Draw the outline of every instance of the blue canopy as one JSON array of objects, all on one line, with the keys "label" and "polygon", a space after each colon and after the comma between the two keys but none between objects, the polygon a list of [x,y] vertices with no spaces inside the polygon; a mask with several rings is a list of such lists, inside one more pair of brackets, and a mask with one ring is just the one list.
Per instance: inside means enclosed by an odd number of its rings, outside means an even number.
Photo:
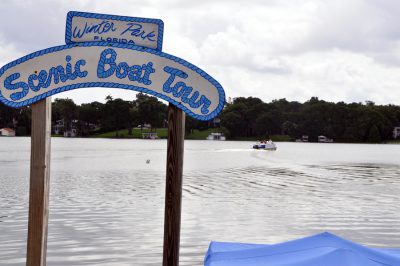
[{"label": "blue canopy", "polygon": [[322,233],[316,235],[296,240],[273,245],[233,243],[211,242],[205,258],[205,266],[298,266],[396,266],[400,266],[400,249],[367,248],[361,245],[344,239],[329,233]]}]

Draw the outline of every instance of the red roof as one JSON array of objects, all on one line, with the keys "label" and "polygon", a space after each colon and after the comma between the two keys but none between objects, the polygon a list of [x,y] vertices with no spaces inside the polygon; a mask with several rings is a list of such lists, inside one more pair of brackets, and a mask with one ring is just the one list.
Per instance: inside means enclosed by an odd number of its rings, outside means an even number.
[{"label": "red roof", "polygon": [[0,130],[10,131],[8,132],[13,132],[14,130],[10,128],[3,128]]}]

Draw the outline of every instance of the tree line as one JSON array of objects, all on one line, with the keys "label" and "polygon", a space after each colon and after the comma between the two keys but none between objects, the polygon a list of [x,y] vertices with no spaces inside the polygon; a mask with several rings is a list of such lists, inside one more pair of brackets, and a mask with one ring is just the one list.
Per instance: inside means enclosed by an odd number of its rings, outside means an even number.
[{"label": "tree line", "polygon": [[[52,105],[52,122],[53,128],[62,122],[63,126],[63,131],[67,131],[73,128],[77,131],[77,136],[88,136],[95,133],[114,131],[117,138],[121,129],[128,129],[128,134],[132,134],[132,129],[139,125],[150,124],[153,131],[160,127],[165,127],[167,112],[167,105],[155,98],[142,93],[138,93],[135,100],[129,101],[124,100],[107,96],[104,103],[96,102],[86,103],[79,105],[75,104],[72,99],[55,99]],[[10,108],[4,105],[0,104],[0,128],[5,127],[9,127],[14,128],[18,136],[30,135],[31,129],[31,107],[25,107],[18,109]]]},{"label": "tree line", "polygon": [[[238,97],[231,103],[227,103],[217,120],[206,122],[196,120],[186,115],[186,129],[187,135],[194,130],[204,130],[214,127],[220,127],[215,130],[224,132],[228,139],[254,139],[268,138],[274,135],[285,135],[294,140],[304,135],[308,136],[310,141],[316,141],[319,134],[333,139],[337,142],[380,142],[392,139],[393,128],[400,125],[400,106],[392,105],[377,105],[370,101],[362,103],[327,102],[314,97],[303,103],[281,99],[267,103],[258,98],[250,97]],[[153,130],[167,126],[167,105],[155,98],[139,92],[134,100],[128,101],[117,98],[107,97],[105,103],[94,102],[78,105],[70,99],[55,99],[52,105],[52,122],[54,126],[60,121],[64,121],[65,131],[75,126],[79,136],[87,136],[97,133],[115,131],[115,136],[118,137],[119,131],[127,128],[130,135],[133,128],[139,125],[150,124]],[[31,115],[30,107],[16,109],[0,104],[0,127],[10,127],[16,130],[17,135],[30,135]]]},{"label": "tree line", "polygon": [[400,106],[392,105],[377,105],[370,101],[364,103],[353,103],[347,104],[343,102],[336,103],[324,101],[314,97],[304,103],[283,99],[275,100],[269,103],[265,103],[258,98],[249,97],[247,98],[241,97],[235,99],[232,104],[227,104],[221,115],[221,124],[225,129],[230,138],[268,137],[272,135],[286,135],[290,136],[292,140],[299,138],[303,135],[307,135],[311,141],[317,141],[319,134],[333,139],[337,142],[382,142],[393,138],[393,128],[400,125]]}]

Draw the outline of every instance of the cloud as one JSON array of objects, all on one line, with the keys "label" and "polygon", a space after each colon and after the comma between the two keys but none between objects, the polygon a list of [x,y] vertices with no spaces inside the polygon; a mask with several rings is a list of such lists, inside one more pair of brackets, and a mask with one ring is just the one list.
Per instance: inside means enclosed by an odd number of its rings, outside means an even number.
[{"label": "cloud", "polygon": [[[225,89],[228,97],[247,96],[261,97],[265,102],[278,98],[303,101],[315,96],[331,101],[362,102],[369,100],[384,104],[389,103],[400,104],[399,74],[400,68],[400,25],[400,2],[393,0],[348,0],[326,1],[311,0],[297,1],[288,0],[272,1],[253,0],[245,1],[211,1],[155,0],[145,1],[107,0],[99,1],[85,0],[77,1],[23,0],[0,1],[0,43],[2,47],[0,54],[3,64],[12,59],[33,51],[64,43],[65,16],[68,11],[73,10],[140,17],[161,18],[165,24],[163,51],[180,57],[200,67],[219,81]],[[71,97],[79,103],[92,101],[91,92],[79,91],[62,93],[62,97]],[[111,92],[120,97],[130,99],[134,98],[133,92],[99,89],[95,100],[101,99]]]}]

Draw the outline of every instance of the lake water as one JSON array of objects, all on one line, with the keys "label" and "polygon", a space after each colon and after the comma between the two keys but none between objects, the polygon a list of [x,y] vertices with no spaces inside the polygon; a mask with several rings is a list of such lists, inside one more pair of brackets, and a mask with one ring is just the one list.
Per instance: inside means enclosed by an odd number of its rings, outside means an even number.
[{"label": "lake water", "polygon": [[[210,240],[264,243],[275,243],[327,231],[366,245],[385,247],[400,247],[400,145],[323,144],[303,143],[278,143],[278,151],[260,151],[251,149],[252,142],[241,142],[185,141],[181,244],[181,265],[201,265]],[[162,254],[166,150],[166,140],[74,139],[52,138],[51,188],[48,245],[48,265],[161,265]],[[0,138],[0,265],[25,265],[26,244],[30,142],[30,138]]]}]

